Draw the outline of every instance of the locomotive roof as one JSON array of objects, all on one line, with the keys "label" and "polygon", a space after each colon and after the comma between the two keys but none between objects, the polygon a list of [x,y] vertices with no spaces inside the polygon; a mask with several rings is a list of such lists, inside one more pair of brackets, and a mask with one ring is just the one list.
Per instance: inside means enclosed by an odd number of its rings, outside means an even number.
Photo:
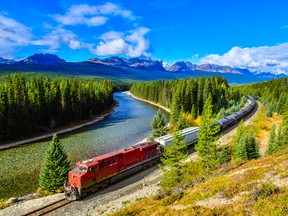
[{"label": "locomotive roof", "polygon": [[90,166],[98,165],[100,161],[111,158],[118,155],[129,152],[133,151],[136,149],[140,148],[140,151],[145,149],[150,148],[154,146],[159,144],[159,143],[155,141],[150,141],[152,142],[147,142],[133,145],[127,148],[122,149],[114,151],[104,154],[94,157],[90,159],[81,161],[76,163],[79,166],[92,167]]}]

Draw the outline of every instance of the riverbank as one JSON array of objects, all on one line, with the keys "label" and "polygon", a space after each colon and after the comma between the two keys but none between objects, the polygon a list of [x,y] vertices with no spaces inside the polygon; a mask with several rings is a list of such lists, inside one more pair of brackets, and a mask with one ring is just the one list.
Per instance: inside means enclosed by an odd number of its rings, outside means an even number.
[{"label": "riverbank", "polygon": [[147,100],[140,98],[139,98],[135,96],[129,91],[128,91],[124,93],[128,94],[126,95],[130,95],[134,98],[141,101],[151,104],[160,108],[164,110],[169,113],[171,112],[170,109],[165,107],[161,105]]},{"label": "riverbank", "polygon": [[113,107],[109,110],[105,112],[101,115],[94,118],[75,125],[62,128],[52,131],[54,132],[49,132],[49,133],[34,137],[18,141],[12,142],[6,144],[0,145],[0,151],[3,150],[19,146],[20,145],[26,144],[41,140],[46,139],[53,136],[55,134],[62,134],[76,130],[80,128],[94,124],[100,121],[104,120],[105,117],[113,113],[118,106],[119,106],[119,102],[117,101],[115,101]]}]

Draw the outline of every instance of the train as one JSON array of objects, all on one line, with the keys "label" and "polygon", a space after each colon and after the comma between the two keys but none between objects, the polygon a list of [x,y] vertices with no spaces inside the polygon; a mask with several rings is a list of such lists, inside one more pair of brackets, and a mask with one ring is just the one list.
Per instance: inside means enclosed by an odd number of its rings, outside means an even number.
[{"label": "train", "polygon": [[[160,157],[163,152],[165,145],[172,145],[173,134],[169,134],[164,136],[156,138],[152,141],[142,143],[133,145],[132,146],[98,156],[85,160],[76,163],[76,167],[68,172],[68,181],[64,183],[64,191],[65,195],[68,200],[77,200],[89,193],[97,190],[110,184],[121,180],[138,172],[156,164],[160,161]],[[222,131],[234,124],[251,113],[257,104],[254,98],[247,94],[246,96],[250,102],[249,105],[237,112],[216,121],[215,124],[220,126],[220,131]],[[198,138],[199,127],[189,127],[178,132],[183,135],[183,138],[189,146],[197,142]]]}]

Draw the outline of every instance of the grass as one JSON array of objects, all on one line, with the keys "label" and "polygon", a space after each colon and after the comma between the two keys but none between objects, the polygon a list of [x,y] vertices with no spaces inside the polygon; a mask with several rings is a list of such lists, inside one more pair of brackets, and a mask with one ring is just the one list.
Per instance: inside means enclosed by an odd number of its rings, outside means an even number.
[{"label": "grass", "polygon": [[288,175],[288,163],[284,166],[284,162],[288,160],[288,148],[287,148],[273,155],[254,160],[231,170],[226,174],[216,177],[212,177],[208,180],[184,191],[159,199],[148,198],[137,201],[119,211],[112,214],[113,216],[120,215],[200,215],[248,215],[252,213],[256,215],[286,215],[288,212],[288,187],[278,187],[273,181],[269,181],[266,177],[271,172],[275,177],[284,172]]},{"label": "grass", "polygon": [[250,130],[254,132],[256,136],[256,141],[259,145],[260,149],[260,153],[263,155],[267,147],[269,138],[269,135],[272,123],[273,125],[274,123],[278,129],[279,127],[282,122],[282,117],[279,115],[275,113],[273,113],[272,117],[267,117],[266,115],[266,111],[265,107],[261,104],[259,107],[259,111],[258,116],[254,119],[253,120],[252,124],[248,125],[248,130]]}]

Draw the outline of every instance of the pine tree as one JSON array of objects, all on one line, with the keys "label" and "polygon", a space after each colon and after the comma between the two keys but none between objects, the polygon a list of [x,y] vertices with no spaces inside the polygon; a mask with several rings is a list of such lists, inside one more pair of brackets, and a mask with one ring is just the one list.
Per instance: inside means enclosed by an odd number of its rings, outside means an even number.
[{"label": "pine tree", "polygon": [[238,125],[236,133],[236,143],[239,143],[240,139],[243,138],[244,134],[245,135],[244,131],[245,133],[244,124],[243,118]]},{"label": "pine tree", "polygon": [[236,143],[234,147],[233,155],[236,161],[240,160],[241,161],[256,159],[260,157],[259,151],[259,147],[257,144],[254,136],[253,133],[249,133],[247,136],[245,133],[244,123],[240,123],[237,129],[236,136]]},{"label": "pine tree", "polygon": [[45,159],[39,175],[39,184],[40,188],[52,192],[62,187],[64,183],[64,181],[68,179],[68,172],[70,168],[70,164],[67,158],[67,154],[64,151],[59,139],[58,139],[57,135],[54,135],[48,149],[47,148]]},{"label": "pine tree", "polygon": [[283,119],[282,128],[281,137],[282,145],[283,147],[288,146],[288,100],[287,100],[285,108],[286,109],[286,113],[283,114]]},{"label": "pine tree", "polygon": [[283,125],[281,124],[278,130],[277,136],[276,139],[276,145],[279,149],[279,150],[283,148],[283,138],[282,131]]},{"label": "pine tree", "polygon": [[268,147],[265,153],[267,155],[268,155],[272,154],[276,152],[276,127],[274,123],[271,128],[270,136],[268,144]]},{"label": "pine tree", "polygon": [[170,121],[172,125],[176,124],[179,119],[181,111],[182,106],[181,103],[182,105],[181,98],[181,92],[179,91],[178,90],[175,94],[175,95],[172,100],[171,112]]},{"label": "pine tree", "polygon": [[267,118],[268,117],[272,117],[272,111],[270,106],[269,106],[265,109],[267,110],[266,113]]},{"label": "pine tree", "polygon": [[197,118],[197,113],[194,105],[193,103],[191,110],[191,114],[194,120],[195,119]]},{"label": "pine tree", "polygon": [[221,151],[219,157],[220,162],[221,164],[226,163],[228,163],[231,159],[231,155],[229,154],[229,150],[227,146],[228,145],[224,145],[223,147],[222,145]]},{"label": "pine tree", "polygon": [[161,182],[162,189],[165,191],[169,191],[170,190],[181,181],[183,177],[181,174],[181,169],[183,165],[180,161],[188,157],[187,143],[183,140],[183,136],[179,133],[174,133],[173,136],[172,145],[166,145],[164,149],[165,149],[164,153],[161,158],[162,163],[166,166],[161,168],[163,172],[163,176]]},{"label": "pine tree", "polygon": [[152,135],[151,133],[150,137],[151,139],[162,136],[166,134],[166,127],[168,123],[168,122],[167,118],[166,118],[164,113],[160,110],[158,110],[156,114],[154,116],[151,122]]},{"label": "pine tree", "polygon": [[236,161],[239,160],[248,160],[247,150],[246,145],[246,137],[241,137],[236,144],[234,148],[233,155]]},{"label": "pine tree", "polygon": [[245,137],[245,141],[246,145],[247,156],[249,160],[254,159],[256,159],[260,157],[259,150],[259,148],[257,144],[256,145],[255,135],[254,137],[253,133],[250,133],[249,135]]},{"label": "pine tree", "polygon": [[183,140],[183,136],[179,133],[175,132],[173,135],[172,145],[165,145],[165,149],[164,153],[161,158],[162,163],[166,166],[169,167],[175,168],[179,168],[181,165],[180,161],[188,156],[187,145],[187,143]]},{"label": "pine tree", "polygon": [[195,148],[198,152],[198,154],[200,157],[200,164],[201,162],[203,168],[207,170],[214,169],[216,164],[218,163],[217,151],[217,147],[215,143],[216,139],[215,135],[219,129],[219,128],[215,127],[211,127],[211,126],[213,122],[212,109],[213,109],[212,100],[211,94],[210,94],[205,102],[204,107],[201,118],[201,123],[198,136],[198,143],[197,143]]}]

